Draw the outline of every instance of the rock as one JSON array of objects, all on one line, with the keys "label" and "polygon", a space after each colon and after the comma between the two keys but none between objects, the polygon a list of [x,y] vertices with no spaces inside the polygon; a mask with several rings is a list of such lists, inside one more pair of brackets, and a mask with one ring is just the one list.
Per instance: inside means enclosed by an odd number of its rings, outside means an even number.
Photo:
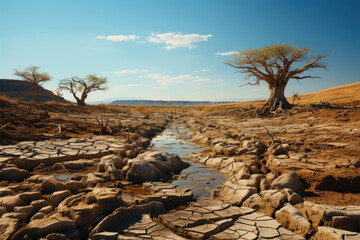
[{"label": "rock", "polygon": [[351,240],[356,240],[360,239],[360,234],[357,232],[352,232],[323,226],[319,226],[318,229],[317,233],[312,237],[312,240],[344,240],[342,239]]},{"label": "rock", "polygon": [[310,231],[311,229],[311,225],[309,221],[301,215],[301,213],[294,207],[290,204],[286,204],[286,205],[275,213],[276,219],[279,223],[280,223],[286,228],[292,231],[305,237]]},{"label": "rock", "polygon": [[112,163],[115,168],[121,170],[125,164],[124,161],[123,157],[114,154],[110,154],[110,155],[105,156],[100,159],[100,163],[102,164],[106,164],[108,162]]},{"label": "rock", "polygon": [[186,167],[190,165],[182,161],[180,157],[174,154],[158,152],[145,152],[145,153],[138,155],[135,159],[129,160],[127,166],[124,167],[123,170],[126,175],[126,179],[131,182],[140,183],[150,181],[157,181],[161,179],[168,179],[174,174],[176,174]]},{"label": "rock", "polygon": [[49,205],[47,201],[45,199],[41,199],[39,200],[35,200],[31,202],[30,206],[33,206],[35,212],[37,212],[42,208]]},{"label": "rock", "polygon": [[135,158],[137,154],[134,150],[126,150],[126,157],[131,158]]},{"label": "rock", "polygon": [[[143,196],[139,196],[140,199],[146,199],[148,203],[149,202],[160,202],[168,209],[172,209],[177,207],[181,205],[185,205],[190,202],[193,201],[193,194],[191,190],[187,188],[169,188],[162,185],[160,189],[154,194],[149,196],[147,195]],[[163,209],[157,209],[160,211]]]},{"label": "rock", "polygon": [[224,155],[227,156],[234,156],[236,153],[236,149],[237,151],[238,146],[226,146],[226,148],[224,148]]},{"label": "rock", "polygon": [[283,194],[278,190],[266,190],[264,191],[263,191],[259,194],[255,194],[249,197],[243,204],[243,206],[252,208],[262,213],[264,213],[269,216],[272,216],[275,211],[287,201],[286,196]]},{"label": "rock", "polygon": [[267,174],[266,173],[266,178],[269,183],[272,184],[273,180],[275,180],[277,176],[273,173],[271,172]]},{"label": "rock", "polygon": [[304,191],[304,186],[300,178],[296,173],[291,171],[292,172],[290,172],[283,174],[277,178],[272,182],[272,187],[275,189],[281,189],[288,188],[294,191],[299,194],[302,194]]},{"label": "rock", "polygon": [[212,194],[214,197],[218,197],[222,200],[228,203],[240,205],[247,199],[252,195],[257,193],[257,189],[253,187],[245,186],[239,186],[228,181],[222,185],[218,186],[213,192]]},{"label": "rock", "polygon": [[109,206],[118,206],[122,204],[123,202],[120,194],[115,189],[105,188],[95,188],[92,193],[93,193],[97,201],[98,202],[106,207]]},{"label": "rock", "polygon": [[32,215],[34,212],[34,207],[32,206],[17,206],[19,207],[14,207],[14,212],[21,213],[25,213],[29,215]]},{"label": "rock", "polygon": [[23,169],[20,169],[16,167],[8,167],[0,170],[0,179],[6,180],[10,182],[12,181],[21,182],[30,176],[30,173],[27,171]]},{"label": "rock", "polygon": [[251,174],[259,174],[260,172],[260,171],[256,165],[252,165],[251,164],[250,169]]},{"label": "rock", "polygon": [[218,143],[215,145],[214,146],[212,149],[212,151],[218,154],[223,154],[224,152],[225,147],[226,147],[225,143],[221,142],[222,143]]},{"label": "rock", "polygon": [[13,190],[7,187],[4,187],[0,188],[0,197],[7,196],[13,194],[14,192]]},{"label": "rock", "polygon": [[18,194],[18,195],[23,201],[27,203],[31,203],[32,201],[42,199],[41,193],[39,192],[26,192],[22,193]]},{"label": "rock", "polygon": [[7,218],[16,219],[20,221],[18,222],[26,222],[28,218],[29,214],[25,213],[11,212],[3,214],[2,218]]},{"label": "rock", "polygon": [[106,231],[108,229],[116,225],[127,223],[128,223],[142,216],[140,215],[147,214],[158,214],[157,209],[159,209],[158,204],[159,203],[157,203],[153,202],[139,205],[126,206],[117,208],[117,209],[107,216],[95,226],[91,233],[89,237],[92,238],[95,234]]},{"label": "rock", "polygon": [[84,183],[81,181],[80,181],[71,180],[66,182],[65,187],[66,189],[72,191],[70,192],[76,193],[80,192],[84,187]]},{"label": "rock", "polygon": [[335,228],[352,231],[358,231],[360,228],[360,206],[347,206],[349,207],[341,206],[333,206],[329,205],[317,204],[307,201],[303,201],[305,203],[296,205],[296,206],[303,215],[308,217],[314,227],[318,227],[320,225],[331,226]]},{"label": "rock", "polygon": [[271,186],[266,178],[261,178],[259,186],[260,193],[262,191],[268,190],[272,187]]},{"label": "rock", "polygon": [[0,218],[0,233],[1,239],[8,240],[12,239],[12,237],[18,229],[19,225],[18,224],[18,219],[8,218],[2,218],[4,217]]},{"label": "rock", "polygon": [[14,196],[10,196],[2,197],[0,199],[0,206],[1,206],[5,207],[8,212],[13,211],[14,207],[19,206],[23,206],[27,204],[17,195]]},{"label": "rock", "polygon": [[44,218],[46,214],[44,213],[39,212],[34,215],[32,217],[30,221],[32,221],[38,219],[43,219]]},{"label": "rock", "polygon": [[86,180],[85,185],[89,187],[89,186],[93,187],[97,185],[98,183],[102,183],[106,181],[103,178],[99,177],[98,177],[94,174],[93,173],[89,173],[87,176]]},{"label": "rock", "polygon": [[284,154],[286,155],[288,152],[292,150],[290,146],[287,144],[275,144],[269,148],[268,151],[271,154],[269,155],[274,155],[276,156]]},{"label": "rock", "polygon": [[48,206],[46,206],[40,209],[39,212],[40,213],[42,213],[46,215],[50,213],[54,210],[52,206],[50,205]]},{"label": "rock", "polygon": [[332,222],[331,227],[335,228],[340,229],[351,231],[359,231],[360,223],[360,217],[358,213],[356,217],[350,216],[333,216],[332,218]]},{"label": "rock", "polygon": [[45,194],[50,194],[56,191],[65,190],[65,188],[64,184],[54,178],[55,179],[50,179],[44,180],[41,184],[41,192]]},{"label": "rock", "polygon": [[152,194],[154,194],[162,190],[170,190],[176,188],[176,186],[168,183],[158,182],[144,182],[143,185],[144,189]]},{"label": "rock", "polygon": [[64,217],[59,214],[55,214],[41,219],[35,219],[30,221],[28,225],[20,230],[14,235],[14,239],[22,239],[26,234],[31,239],[36,239],[40,237],[44,237],[48,235],[49,234],[59,232],[64,232],[68,230],[72,230],[76,228],[76,226],[75,222],[67,217]]},{"label": "rock", "polygon": [[267,147],[266,146],[263,142],[256,140],[244,140],[242,144],[242,147],[250,150],[256,149],[256,153],[262,154],[261,153],[265,152]]},{"label": "rock", "polygon": [[58,233],[50,233],[52,234],[48,234],[46,237],[47,240],[68,240],[68,237],[66,235]]},{"label": "rock", "polygon": [[68,197],[72,195],[71,194],[69,190],[62,190],[64,191],[59,191],[53,192],[53,193],[50,198],[49,202],[54,208],[58,206],[60,203],[61,202]]},{"label": "rock", "polygon": [[46,165],[44,163],[40,163],[37,167],[38,169],[42,169],[46,168]]},{"label": "rock", "polygon": [[79,170],[83,169],[87,167],[93,166],[94,165],[92,161],[88,160],[85,160],[81,159],[79,160],[71,161],[67,161],[62,163],[66,169]]},{"label": "rock", "polygon": [[287,200],[291,205],[295,205],[302,202],[303,201],[300,195],[288,188],[284,188],[281,192],[287,197]]},{"label": "rock", "polygon": [[93,235],[92,240],[118,240],[118,232],[99,232],[101,233],[97,233]]},{"label": "rock", "polygon": [[53,171],[60,170],[65,170],[66,169],[63,163],[55,163],[52,168]]},{"label": "rock", "polygon": [[65,214],[75,221],[77,228],[87,227],[100,219],[98,218],[102,216],[106,213],[114,211],[118,207],[123,204],[121,197],[114,189],[104,188],[95,188],[93,191],[86,194],[82,193],[68,197],[59,204],[57,211],[62,214]]}]

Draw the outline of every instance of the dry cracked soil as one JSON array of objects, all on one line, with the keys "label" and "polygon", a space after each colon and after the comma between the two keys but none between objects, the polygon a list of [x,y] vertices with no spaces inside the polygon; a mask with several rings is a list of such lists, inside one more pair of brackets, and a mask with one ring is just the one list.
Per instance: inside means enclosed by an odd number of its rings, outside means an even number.
[{"label": "dry cracked soil", "polygon": [[[206,110],[194,108],[144,108],[93,106],[78,107],[64,104],[30,104],[0,100],[0,239],[214,239],[360,239],[360,114],[358,108],[331,108],[327,106],[303,106],[262,116],[253,108],[230,108],[222,106]],[[161,140],[163,148],[153,147]],[[207,191],[196,191],[199,186]],[[162,136],[159,141],[152,139]]]}]

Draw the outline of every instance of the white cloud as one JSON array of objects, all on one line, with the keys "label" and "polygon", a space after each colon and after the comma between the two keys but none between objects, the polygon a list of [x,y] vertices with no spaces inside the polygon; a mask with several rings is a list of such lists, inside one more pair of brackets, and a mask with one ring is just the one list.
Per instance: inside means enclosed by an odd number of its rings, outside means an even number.
[{"label": "white cloud", "polygon": [[208,72],[210,70],[208,69],[202,69],[203,72]]},{"label": "white cloud", "polygon": [[169,49],[167,50],[174,49],[180,47],[186,47],[190,49],[198,47],[196,46],[191,43],[195,43],[204,41],[208,41],[208,38],[212,37],[214,35],[209,34],[205,35],[195,34],[186,34],[171,32],[167,32],[169,33],[157,34],[151,34],[151,36],[147,38],[149,42],[158,43],[163,43],[167,46],[162,47],[167,49]]},{"label": "white cloud", "polygon": [[193,77],[192,82],[209,82],[212,81],[208,78],[197,77],[199,76],[195,77]]},{"label": "white cloud", "polygon": [[119,71],[115,71],[114,73],[120,75],[124,74],[137,73],[137,71],[135,70],[123,70]]},{"label": "white cloud", "polygon": [[[114,73],[119,75],[124,74],[141,73],[139,72],[145,73],[150,71],[146,69],[141,69],[137,68],[135,69],[127,69],[119,71],[115,71]],[[141,77],[140,75],[139,77]]]},{"label": "white cloud", "polygon": [[129,84],[125,86],[129,87],[137,87],[139,85],[137,84]]},{"label": "white cloud", "polygon": [[216,55],[226,56],[231,55],[233,55],[239,52],[237,51],[230,51],[228,52],[217,52]]},{"label": "white cloud", "polygon": [[218,79],[220,80],[215,80],[214,83],[218,85],[223,85],[224,84],[224,80],[222,79]]},{"label": "white cloud", "polygon": [[176,84],[189,80],[193,82],[203,82],[207,81],[208,82],[212,80],[206,78],[202,78],[197,76],[188,75],[184,74],[176,76],[164,76],[160,74],[148,74],[144,77],[146,77],[157,80],[155,81],[160,84],[157,88],[160,88],[165,87],[172,84]]},{"label": "white cloud", "polygon": [[95,38],[100,39],[104,39],[112,41],[121,41],[119,42],[124,41],[134,41],[140,38],[139,36],[135,35],[110,35],[108,36],[98,36]]}]

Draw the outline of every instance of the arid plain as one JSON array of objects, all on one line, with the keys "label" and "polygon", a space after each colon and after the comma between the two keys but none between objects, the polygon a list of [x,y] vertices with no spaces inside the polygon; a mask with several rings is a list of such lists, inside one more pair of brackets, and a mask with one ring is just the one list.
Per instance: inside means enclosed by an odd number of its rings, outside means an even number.
[{"label": "arid plain", "polygon": [[[209,106],[187,107],[134,107],[103,105],[78,106],[62,103],[43,103],[35,104],[0,98],[0,239],[237,239],[360,239],[360,115],[360,82],[287,100],[296,104],[292,110],[278,110],[265,114],[258,111],[263,102],[259,101]],[[194,167],[208,174],[200,177]]]}]

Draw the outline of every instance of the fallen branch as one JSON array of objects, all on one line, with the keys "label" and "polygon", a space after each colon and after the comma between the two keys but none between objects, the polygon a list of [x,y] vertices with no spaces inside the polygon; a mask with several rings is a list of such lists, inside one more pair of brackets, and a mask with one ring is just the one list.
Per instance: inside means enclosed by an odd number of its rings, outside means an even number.
[{"label": "fallen branch", "polygon": [[264,126],[262,126],[266,131],[270,137],[271,137],[272,141],[270,145],[271,146],[274,144],[275,140],[273,136],[268,129]]},{"label": "fallen branch", "polygon": [[0,127],[0,132],[4,130],[5,130],[5,128],[11,123],[6,123],[6,124]]}]

